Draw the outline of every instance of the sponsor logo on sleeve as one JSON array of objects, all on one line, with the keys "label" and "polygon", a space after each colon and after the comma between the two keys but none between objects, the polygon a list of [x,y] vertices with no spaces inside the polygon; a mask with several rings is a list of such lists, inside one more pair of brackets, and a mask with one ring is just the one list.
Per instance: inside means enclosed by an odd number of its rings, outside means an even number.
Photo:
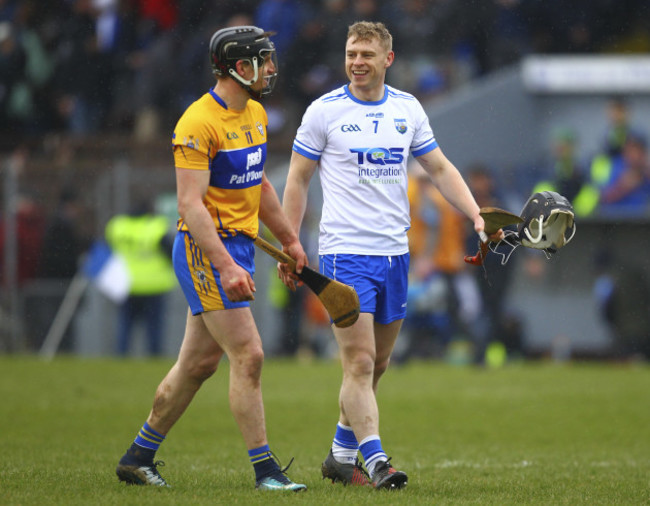
[{"label": "sponsor logo on sleeve", "polygon": [[184,137],[183,141],[183,145],[193,149],[198,149],[199,147],[199,139],[195,138],[192,134],[188,137]]}]

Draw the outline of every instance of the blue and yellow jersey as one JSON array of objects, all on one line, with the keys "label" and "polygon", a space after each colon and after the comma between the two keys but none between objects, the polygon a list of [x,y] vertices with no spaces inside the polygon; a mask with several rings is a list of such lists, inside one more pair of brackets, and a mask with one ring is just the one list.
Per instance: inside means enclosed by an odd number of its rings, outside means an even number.
[{"label": "blue and yellow jersey", "polygon": [[[240,111],[229,110],[224,101],[211,89],[188,108],[177,123],[172,140],[175,164],[179,169],[210,170],[210,183],[204,202],[212,217],[219,233],[223,237],[235,236],[239,231],[256,238],[259,225],[258,217],[263,169],[266,158],[266,139],[267,115],[261,104],[253,100],[248,100],[246,108]],[[178,223],[178,230],[188,231],[187,227],[181,218]]]}]

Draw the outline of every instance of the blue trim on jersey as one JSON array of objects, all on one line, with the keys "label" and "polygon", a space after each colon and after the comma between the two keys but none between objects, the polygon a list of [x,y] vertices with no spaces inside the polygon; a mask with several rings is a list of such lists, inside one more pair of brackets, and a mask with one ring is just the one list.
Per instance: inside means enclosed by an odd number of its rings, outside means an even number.
[{"label": "blue trim on jersey", "polygon": [[378,101],[364,101],[357,98],[350,92],[348,83],[343,87],[346,93],[350,99],[359,104],[367,106],[373,106],[380,105],[386,102],[388,98],[389,94],[388,89],[386,85],[384,85],[384,94],[382,99]]},{"label": "blue trim on jersey", "polygon": [[405,93],[399,93],[393,90],[389,89],[388,88],[388,92],[391,97],[396,98],[400,98],[413,101],[417,99],[413,96],[413,95]]},{"label": "blue trim on jersey", "polygon": [[[326,96],[322,98],[323,103],[324,102],[329,102],[338,100],[343,99],[348,99],[348,95],[345,91],[345,90],[341,93],[336,95]],[[334,93],[333,91],[330,93]]]},{"label": "blue trim on jersey", "polygon": [[411,152],[414,157],[422,156],[423,155],[433,150],[438,147],[438,143],[435,139],[431,139],[429,142],[422,147],[418,149],[413,149]]},{"label": "blue trim on jersey", "polygon": [[211,89],[210,88],[209,93],[215,100],[218,103],[225,109],[228,110],[228,108],[226,104],[221,97],[220,97],[215,93],[213,89]]},{"label": "blue trim on jersey", "polygon": [[321,151],[316,150],[307,146],[303,143],[301,143],[295,139],[292,150],[304,156],[309,159],[316,161],[320,160],[321,154],[320,156]]},{"label": "blue trim on jersey", "polygon": [[433,141],[435,142],[435,138],[433,136],[431,137],[425,141],[417,145],[411,147],[412,150],[416,150],[416,151],[423,148],[423,147],[427,145]]}]

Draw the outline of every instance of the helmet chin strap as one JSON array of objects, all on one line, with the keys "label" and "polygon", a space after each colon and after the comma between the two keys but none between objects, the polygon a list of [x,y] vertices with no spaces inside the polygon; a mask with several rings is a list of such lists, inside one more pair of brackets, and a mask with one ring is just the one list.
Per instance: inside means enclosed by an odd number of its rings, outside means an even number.
[{"label": "helmet chin strap", "polygon": [[524,232],[527,237],[531,243],[536,244],[540,242],[543,236],[543,215],[540,215],[539,219],[537,221],[539,225],[539,228],[538,233],[536,237],[533,237],[527,228],[524,229]]},{"label": "helmet chin strap", "polygon": [[254,77],[250,80],[245,80],[239,75],[235,69],[231,68],[228,71],[231,77],[243,88],[248,92],[250,96],[258,101],[261,97],[261,92],[258,92],[252,89],[251,85],[258,81],[259,75],[259,68],[257,63],[258,59],[257,57],[252,57],[252,64],[254,71]]}]

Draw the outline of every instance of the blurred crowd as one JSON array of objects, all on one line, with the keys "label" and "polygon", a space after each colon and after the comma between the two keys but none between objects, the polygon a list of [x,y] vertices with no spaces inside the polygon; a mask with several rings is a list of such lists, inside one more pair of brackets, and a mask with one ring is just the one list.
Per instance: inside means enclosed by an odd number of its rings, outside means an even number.
[{"label": "blurred crowd", "polygon": [[270,109],[271,131],[295,120],[308,102],[344,80],[341,58],[348,24],[360,19],[385,21],[395,38],[395,50],[399,55],[390,83],[422,97],[436,95],[531,53],[643,52],[650,50],[650,26],[647,22],[650,6],[644,0],[543,0],[407,0],[399,2],[372,0],[52,0],[0,0],[0,128],[4,136],[59,131],[81,134],[111,131],[132,132],[145,139],[170,130],[181,112],[213,83],[208,64],[207,44],[213,31],[226,25],[254,24],[274,32],[281,65],[281,76]]},{"label": "blurred crowd", "polygon": [[605,127],[597,151],[583,159],[578,154],[579,135],[573,129],[560,126],[552,132],[551,147],[546,165],[542,170],[544,177],[531,189],[532,193],[548,190],[560,193],[572,202],[578,217],[596,215],[612,218],[650,216],[650,159],[648,155],[648,133],[644,126],[631,124],[629,107],[624,97],[612,97],[606,105]]},{"label": "blurred crowd", "polygon": [[[125,134],[141,140],[167,139],[182,111],[215,83],[208,62],[208,41],[216,28],[250,23],[274,31],[281,73],[274,93],[265,105],[269,116],[270,146],[288,141],[279,151],[286,155],[304,108],[316,97],[345,81],[342,55],[348,26],[356,20],[381,20],[390,28],[398,57],[390,73],[390,84],[415,94],[420,100],[434,99],[463,84],[532,53],[650,53],[650,2],[639,0],[403,0],[0,0],[0,152],[14,148],[19,140],[60,132],[70,137],[111,133]],[[413,225],[411,231],[412,275],[405,343],[396,360],[450,354],[476,362],[499,364],[506,357],[524,353],[522,322],[504,307],[517,259],[503,267],[498,256],[490,255],[485,269],[467,269],[462,256],[476,251],[476,237],[459,214],[442,200],[415,164],[409,174]],[[551,148],[537,178],[515,196],[500,193],[503,186],[490,168],[479,165],[461,168],[480,206],[495,205],[518,212],[528,194],[552,189],[571,199],[578,217],[650,215],[650,163],[646,128],[631,124],[628,105],[620,96],[609,100],[600,149],[585,159],[577,156],[580,139],[574,130],[560,126],[552,132]],[[55,211],[46,214],[37,199],[21,188],[16,207],[18,249],[20,253],[15,276],[19,287],[34,279],[66,280],[65,287],[77,271],[79,258],[93,240],[75,184],[61,189]],[[328,320],[319,303],[303,291],[301,298],[278,290],[269,300],[285,317],[276,353],[290,356],[305,348],[327,355]],[[619,326],[638,319],[625,310],[632,305],[615,296],[629,292],[630,281],[612,274],[612,260],[600,259],[596,294],[608,323]],[[35,349],[52,319],[51,313],[30,322],[34,328],[28,347]],[[650,293],[644,280],[633,299],[644,308],[650,307]],[[630,336],[626,341],[650,341],[645,330],[616,330]],[[9,158],[25,165],[20,149]],[[458,349],[458,343],[471,343],[471,351]],[[0,220],[0,240],[7,224]]]}]

